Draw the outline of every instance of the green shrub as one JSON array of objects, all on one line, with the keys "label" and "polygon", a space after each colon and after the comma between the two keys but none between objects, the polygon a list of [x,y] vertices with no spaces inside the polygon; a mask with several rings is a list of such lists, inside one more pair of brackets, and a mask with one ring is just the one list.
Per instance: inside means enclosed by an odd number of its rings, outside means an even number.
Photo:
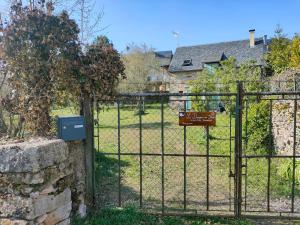
[{"label": "green shrub", "polygon": [[[278,174],[282,181],[292,182],[293,178],[293,162],[291,161],[283,163],[282,163],[278,166],[277,170],[277,174]],[[296,161],[295,166],[295,184],[298,185],[300,184],[300,161]]]},{"label": "green shrub", "polygon": [[[247,128],[248,146],[247,148],[248,152],[255,154],[268,154],[269,150],[273,151],[273,139],[272,135],[269,130],[270,124],[270,103],[267,101],[261,101],[258,103],[254,103],[249,105],[248,118],[246,121],[244,118],[244,123],[247,123]],[[245,133],[246,124],[244,124],[243,128]]]},{"label": "green shrub", "polygon": [[[273,160],[271,166],[271,171],[275,171],[274,175],[276,175],[271,178],[271,183],[272,191],[275,195],[280,196],[284,196],[286,197],[291,196],[292,191],[293,175],[293,164],[292,160],[285,160],[278,163],[273,163]],[[298,197],[300,194],[300,190],[299,186],[300,182],[300,162],[296,160],[295,167],[295,190],[294,194]]]}]

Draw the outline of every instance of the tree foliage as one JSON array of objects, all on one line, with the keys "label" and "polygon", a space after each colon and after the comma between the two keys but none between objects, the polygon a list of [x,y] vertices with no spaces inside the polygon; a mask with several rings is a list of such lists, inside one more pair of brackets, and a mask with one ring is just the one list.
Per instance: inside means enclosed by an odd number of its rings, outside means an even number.
[{"label": "tree foliage", "polygon": [[210,92],[216,91],[223,92],[236,92],[236,81],[245,81],[246,84],[245,87],[248,91],[253,91],[257,90],[261,88],[257,83],[261,80],[261,68],[257,66],[255,61],[248,61],[238,65],[235,58],[231,57],[226,60],[222,61],[220,66],[213,71],[205,69],[199,73],[196,80],[191,82],[192,86],[192,91],[196,93],[207,91]]},{"label": "tree foliage", "polygon": [[[274,151],[269,147],[273,146],[273,137],[269,130],[270,128],[270,105],[269,101],[263,100],[257,103],[253,103],[248,105],[249,109],[247,121],[245,118],[243,128],[245,132],[246,126],[248,132],[247,136],[247,140],[248,144],[247,149],[253,154],[262,154],[264,155],[269,153],[269,150]],[[246,124],[244,124],[247,123],[247,127]]]},{"label": "tree foliage", "polygon": [[275,73],[280,73],[288,69],[292,68],[296,68],[300,67],[300,38],[298,34],[297,34],[291,39],[287,38],[283,33],[283,29],[278,26],[276,30],[275,31],[275,35],[270,44],[268,53],[266,55],[266,61]]},{"label": "tree foliage", "polygon": [[[237,81],[244,81],[244,89],[247,91],[256,91],[261,90],[262,86],[261,82],[261,68],[257,66],[255,61],[249,61],[238,65],[235,58],[231,57],[221,62],[221,65],[213,70],[204,69],[202,72],[198,73],[197,79],[191,82],[192,90],[193,93],[210,92],[227,92],[236,93]],[[193,108],[199,110],[204,108],[204,103],[195,101],[193,104]],[[219,100],[221,101],[226,99],[229,97],[224,97]],[[212,97],[207,97],[208,100],[212,99]]]},{"label": "tree foliage", "polygon": [[78,102],[85,92],[89,97],[93,94],[99,96],[112,95],[119,79],[124,75],[124,67],[117,52],[107,38],[100,37],[83,52],[79,42],[79,30],[75,21],[69,18],[68,14],[64,12],[56,16],[37,8],[22,7],[20,3],[12,5],[10,22],[4,30],[3,40],[4,46],[6,65],[6,69],[10,75],[9,79],[12,89],[16,91],[12,99],[17,104],[5,104],[14,108],[13,110],[23,117],[22,119],[26,122],[27,129],[35,135],[47,135],[50,129],[51,119],[50,115],[51,107],[54,103],[62,102],[67,98]]},{"label": "tree foliage", "polygon": [[295,35],[291,42],[289,46],[290,58],[289,67],[294,68],[299,68],[300,66],[300,37],[297,33],[297,35]]},{"label": "tree foliage", "polygon": [[7,65],[7,69],[12,75],[10,78],[10,83],[13,89],[17,90],[17,94],[18,102],[16,110],[22,115],[27,123],[27,129],[40,135],[44,135],[50,128],[50,116],[49,114],[51,105],[58,96],[58,90],[65,89],[61,86],[67,83],[69,89],[74,83],[76,86],[76,78],[73,76],[75,68],[79,61],[78,55],[79,47],[77,37],[79,30],[76,25],[75,21],[71,20],[65,12],[58,16],[49,15],[40,10],[31,10],[28,8],[23,8],[18,4],[12,6],[12,21],[4,31],[4,47]]},{"label": "tree foliage", "polygon": [[129,48],[128,52],[122,56],[122,58],[125,68],[126,79],[121,82],[119,88],[119,92],[141,92],[145,90],[147,86],[148,78],[151,75],[158,73],[160,70],[159,62],[155,58],[154,50],[150,48],[145,45],[138,46],[133,44]]},{"label": "tree foliage", "polygon": [[84,91],[100,98],[107,98],[116,95],[116,88],[119,83],[119,79],[124,79],[125,75],[124,71],[125,69],[119,53],[115,50],[112,44],[107,37],[103,36],[99,36],[92,44],[87,47],[87,51],[82,60],[83,65],[81,71],[84,81],[83,83]]}]

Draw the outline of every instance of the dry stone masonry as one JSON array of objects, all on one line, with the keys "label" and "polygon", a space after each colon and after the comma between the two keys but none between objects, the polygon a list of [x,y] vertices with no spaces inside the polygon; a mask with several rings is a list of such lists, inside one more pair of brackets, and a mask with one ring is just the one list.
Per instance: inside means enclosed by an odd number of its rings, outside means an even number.
[{"label": "dry stone masonry", "polygon": [[[84,195],[84,169],[80,159],[83,155],[83,150],[81,144],[69,144],[69,147],[63,140],[35,140],[17,144],[0,145],[0,225],[65,225],[70,224],[70,216],[72,208],[77,210],[81,207],[81,211],[85,211],[83,193]],[[77,164],[74,163],[75,157]]]},{"label": "dry stone masonry", "polygon": [[[273,134],[275,150],[278,155],[293,155],[294,135],[294,100],[277,100],[273,102],[272,113],[272,118]],[[296,154],[299,155],[300,153],[300,105],[299,102],[297,106],[296,117]]]}]

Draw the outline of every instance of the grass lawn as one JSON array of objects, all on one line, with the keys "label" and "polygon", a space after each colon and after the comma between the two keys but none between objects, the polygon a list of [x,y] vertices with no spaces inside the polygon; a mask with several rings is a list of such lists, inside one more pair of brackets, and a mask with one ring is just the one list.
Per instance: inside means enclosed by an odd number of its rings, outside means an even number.
[{"label": "grass lawn", "polygon": [[221,225],[225,224],[232,225],[248,225],[253,224],[248,221],[244,220],[239,221],[232,219],[222,219],[218,218],[212,219],[191,218],[171,217],[161,217],[142,213],[131,207],[129,207],[122,210],[116,209],[105,209],[98,213],[92,214],[85,219],[75,219],[71,225],[209,225]]},{"label": "grass lawn", "polygon": [[[99,191],[98,206],[117,206],[118,198],[118,161],[117,156],[111,156],[100,154],[104,152],[117,153],[118,147],[117,111],[114,105],[107,109],[99,112],[99,139],[95,137],[95,143],[97,151],[97,170],[96,176]],[[225,157],[211,157],[208,163],[210,168],[209,173],[210,191],[209,200],[211,204],[209,209],[216,210],[231,210],[231,197],[233,193],[232,180],[228,175],[231,167],[230,162],[230,145],[234,145],[232,139],[230,144],[230,124],[229,115],[219,114],[217,120],[217,127],[210,129],[210,144],[209,153],[221,155]],[[186,193],[187,209],[193,211],[206,209],[206,168],[207,162],[205,157],[187,157],[186,162],[187,189]],[[182,210],[184,198],[183,192],[184,182],[184,156],[165,156],[165,169],[164,173],[165,179],[165,207],[170,210]],[[143,207],[159,211],[161,207],[161,173],[162,167],[161,156],[142,156],[143,194]],[[140,153],[140,142],[139,117],[136,113],[136,108],[128,105],[122,105],[120,112],[120,147],[122,153]],[[159,104],[147,104],[146,109],[146,114],[142,116],[142,153],[161,153],[161,113]],[[121,156],[121,170],[122,180],[121,185],[122,203],[138,204],[140,187],[139,181],[140,173],[140,156]],[[178,125],[178,116],[176,111],[171,109],[165,103],[164,108],[164,153],[169,154],[183,154],[184,144],[184,129]],[[206,154],[206,134],[203,127],[187,127],[187,140],[186,147],[187,154]],[[98,135],[98,131],[96,127],[94,134]]]},{"label": "grass lawn", "polygon": [[[219,114],[217,116],[217,125],[209,129],[209,155],[222,155],[224,157],[210,157],[208,161],[205,157],[186,157],[186,211],[194,213],[200,213],[207,210],[207,202],[210,211],[216,213],[220,211],[232,214],[233,208],[233,197],[234,191],[233,178],[229,177],[230,171],[234,172],[234,135],[235,117],[228,114]],[[116,105],[112,104],[101,109],[97,115],[95,111],[95,135],[100,137],[95,137],[96,161],[96,201],[98,208],[118,207],[118,179],[118,155],[108,155],[102,153],[118,153],[118,115]],[[140,187],[142,190],[142,200],[143,208],[147,211],[161,211],[162,205],[162,156],[144,156],[140,159],[140,156],[120,156],[121,188],[121,206],[132,205],[139,206],[140,200]],[[139,117],[136,104],[121,104],[120,113],[120,153],[139,153],[141,144],[143,154],[160,154],[162,150],[161,111],[160,104],[146,104],[146,112],[142,117],[142,137],[140,141]],[[243,173],[247,173],[247,178],[243,175],[243,211],[267,211],[267,194],[268,160],[264,158],[254,158],[242,161],[248,167],[243,169]],[[184,212],[184,156],[164,156],[164,204],[166,212]],[[270,211],[283,212],[290,210],[291,204],[291,182],[283,181],[279,178],[277,172],[279,166],[293,159],[276,158],[272,159],[270,179]],[[184,128],[178,125],[178,111],[170,108],[166,102],[164,106],[164,154],[184,154]],[[186,127],[186,154],[206,155],[207,151],[206,133],[204,127]],[[300,213],[299,185],[296,183],[295,211]],[[54,111],[53,115],[65,115],[72,114],[72,109]],[[209,168],[209,178],[207,184],[207,164]],[[142,188],[140,184],[140,175],[142,175]],[[207,196],[207,185],[210,190]],[[143,164],[140,169],[140,160]]]},{"label": "grass lawn", "polygon": [[[210,157],[208,162],[205,157],[186,157],[186,211],[195,212],[207,211],[207,199],[209,203],[209,210],[216,211],[224,211],[233,212],[233,178],[229,176],[230,171],[234,172],[234,139],[229,137],[234,137],[234,117],[227,114],[217,114],[217,125],[209,129],[209,155],[220,155],[224,157]],[[95,128],[95,134],[100,136],[94,140],[97,151],[96,176],[98,199],[97,205],[101,208],[118,206],[118,157],[102,154],[103,152],[118,153],[118,137],[117,110],[115,105],[111,105],[107,108],[102,110],[98,115],[99,129]],[[162,191],[162,161],[161,156],[143,156],[141,160],[139,156],[121,156],[120,160],[121,170],[121,195],[122,207],[128,203],[138,206],[140,198],[140,159],[142,164],[142,199],[143,207],[151,211],[161,211]],[[161,116],[160,104],[146,104],[146,114],[142,116],[142,138],[140,142],[139,117],[136,113],[136,105],[121,105],[120,114],[120,149],[122,153],[139,153],[141,144],[143,153],[161,153],[162,149]],[[247,160],[247,172],[244,167],[243,173],[248,173],[247,179],[243,175],[243,209],[253,211],[265,211],[267,207],[267,174],[268,162],[266,158],[254,159]],[[184,207],[184,156],[164,156],[164,169],[165,207],[167,212],[182,211]],[[183,154],[184,148],[184,128],[178,125],[178,113],[165,104],[164,109],[164,154]],[[274,159],[271,166],[270,192],[271,210],[278,211],[289,211],[290,204],[291,182],[283,182],[277,178],[277,168],[282,162],[291,159]],[[186,148],[187,154],[206,154],[207,150],[205,129],[201,127],[186,127]],[[207,198],[207,163],[209,167],[209,193]],[[283,208],[277,204],[284,204]]]}]

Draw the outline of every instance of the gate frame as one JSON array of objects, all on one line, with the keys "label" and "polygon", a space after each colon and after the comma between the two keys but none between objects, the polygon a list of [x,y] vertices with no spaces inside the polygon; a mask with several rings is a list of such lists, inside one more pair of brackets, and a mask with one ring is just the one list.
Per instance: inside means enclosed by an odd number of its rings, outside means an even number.
[{"label": "gate frame", "polygon": [[243,102],[243,96],[244,94],[242,81],[241,83],[240,80],[237,84],[237,88],[236,105],[235,110],[236,108],[235,137],[235,156],[234,161],[235,159],[234,184],[235,184],[234,191],[235,189],[234,198],[234,211],[235,217],[239,218],[241,217],[242,199],[242,124]]},{"label": "gate frame", "polygon": [[[300,219],[299,217],[288,216],[264,215],[261,216],[257,215],[243,215],[242,208],[242,204],[243,198],[242,193],[243,183],[242,178],[244,165],[243,164],[243,126],[242,122],[243,116],[243,102],[245,96],[282,96],[287,95],[300,96],[300,91],[269,92],[245,92],[243,86],[243,81],[237,81],[237,93],[158,93],[147,93],[123,94],[118,97],[139,97],[139,100],[144,97],[151,96],[157,96],[161,97],[161,133],[162,143],[161,141],[162,152],[161,156],[162,162],[162,166],[164,166],[164,123],[163,125],[164,117],[164,108],[163,96],[175,96],[179,97],[192,96],[235,96],[236,100],[235,110],[236,110],[235,122],[234,153],[234,174],[232,174],[234,178],[234,216],[221,216],[223,217],[252,218]],[[98,101],[95,96],[93,100],[88,96],[83,102],[81,108],[81,114],[84,115],[85,119],[87,135],[85,142],[86,166],[86,170],[87,196],[89,208],[95,208],[95,164],[94,166],[95,156],[94,137],[96,137],[94,134],[94,110],[98,106],[94,103]],[[163,172],[161,176],[162,180],[162,213],[158,213],[156,214],[169,215],[175,215],[174,213],[166,213],[164,210],[164,176]],[[118,134],[120,131],[120,101],[117,97],[116,100],[118,113]],[[118,135],[118,156],[120,161],[120,135]],[[142,122],[141,114],[139,118],[140,127]],[[188,216],[190,214],[178,213],[177,215],[184,215]],[[295,160],[295,153],[293,157],[293,163]],[[140,203],[142,206],[142,200],[140,197]],[[210,217],[208,214],[203,216]],[[142,152],[140,152],[140,157],[142,156]],[[293,168],[293,175],[294,173],[295,168]],[[143,136],[141,132],[139,136]],[[140,141],[140,147],[142,144],[140,139]],[[139,183],[143,183],[141,179]],[[263,210],[261,213],[265,213]],[[121,182],[119,178],[119,183]]]}]

